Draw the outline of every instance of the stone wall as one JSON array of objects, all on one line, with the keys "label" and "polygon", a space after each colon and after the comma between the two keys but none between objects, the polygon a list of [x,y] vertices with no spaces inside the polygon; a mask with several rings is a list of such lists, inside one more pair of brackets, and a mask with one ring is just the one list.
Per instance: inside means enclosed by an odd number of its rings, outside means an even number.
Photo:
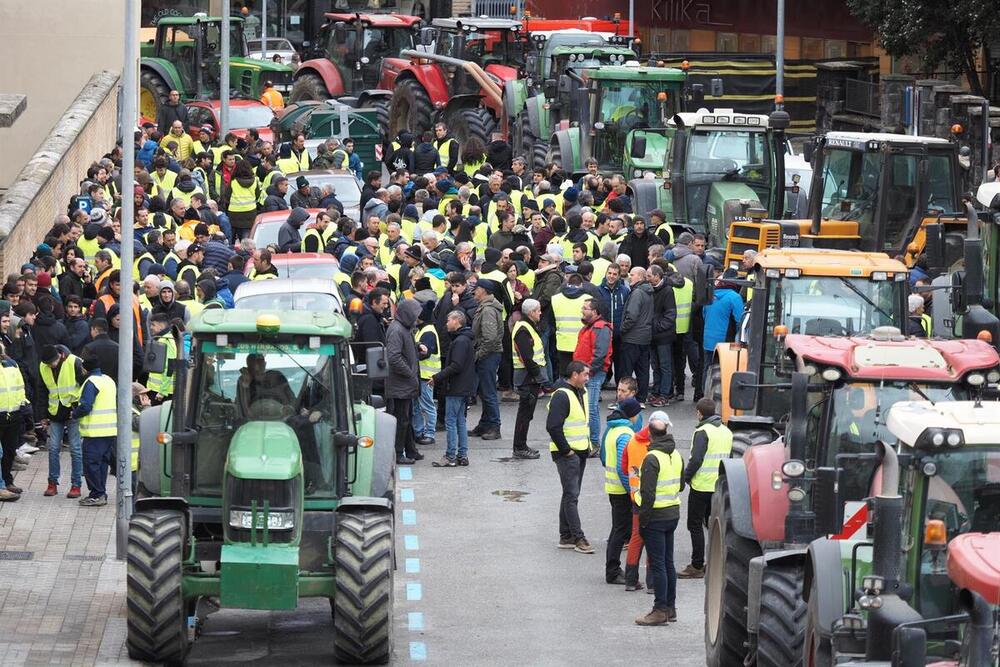
[{"label": "stone wall", "polygon": [[0,268],[4,276],[17,271],[33,252],[53,223],[55,216],[66,211],[70,197],[76,194],[90,164],[112,149],[116,139],[118,114],[118,72],[102,71],[93,76],[62,116],[11,185],[0,205]]}]

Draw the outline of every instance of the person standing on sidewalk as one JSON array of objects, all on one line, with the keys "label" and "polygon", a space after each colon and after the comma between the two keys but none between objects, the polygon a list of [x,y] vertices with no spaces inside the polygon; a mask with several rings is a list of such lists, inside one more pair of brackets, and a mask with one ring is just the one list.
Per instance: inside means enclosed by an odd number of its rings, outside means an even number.
[{"label": "person standing on sidewalk", "polygon": [[472,330],[475,347],[475,367],[478,380],[478,393],[482,401],[482,412],[480,422],[469,434],[480,437],[484,440],[496,440],[501,438],[500,429],[501,425],[497,389],[498,372],[503,348],[504,324],[503,307],[494,295],[500,284],[492,280],[483,278],[476,283],[474,296],[479,304],[472,322]]},{"label": "person standing on sidewalk", "polygon": [[590,444],[591,442],[591,456],[596,456],[600,445],[600,397],[601,389],[611,364],[612,354],[612,330],[610,324],[598,312],[598,302],[589,298],[584,301],[581,311],[581,319],[583,326],[579,333],[572,359],[581,362],[589,366],[590,370],[587,386]]},{"label": "person standing on sidewalk", "polygon": [[651,612],[636,619],[638,625],[661,625],[676,621],[676,572],[674,568],[674,533],[679,522],[680,506],[680,494],[683,489],[683,462],[671,434],[657,422],[651,421],[649,450],[639,469],[639,491],[635,496],[638,513],[640,532],[647,550],[654,589],[654,604]]},{"label": "person standing on sidewalk", "polygon": [[48,450],[49,456],[48,486],[43,495],[52,497],[57,494],[60,475],[60,451],[64,433],[68,436],[71,462],[71,488],[66,498],[80,498],[83,472],[83,456],[79,422],[70,416],[72,408],[79,401],[81,380],[84,376],[83,362],[80,358],[72,354],[64,346],[46,346],[41,349],[39,372],[43,391],[39,400],[48,403],[46,420],[49,432]]},{"label": "person standing on sidewalk", "polygon": [[419,362],[412,330],[421,312],[420,303],[410,299],[404,299],[398,305],[395,316],[386,331],[385,349],[388,374],[385,379],[386,412],[396,417],[397,423],[395,442],[397,464],[408,465],[423,458],[414,445],[411,423],[413,412],[413,402],[419,395]]},{"label": "person standing on sidewalk", "polygon": [[30,411],[31,407],[26,398],[23,377],[16,363],[5,355],[1,345],[0,354],[4,354],[0,368],[0,441],[0,447],[2,454],[0,461],[0,502],[18,501],[22,493],[22,489],[14,484],[12,468],[17,450],[20,445],[24,426],[24,408]]},{"label": "person standing on sidewalk", "polygon": [[84,371],[88,374],[80,388],[79,402],[71,413],[71,419],[79,421],[79,433],[83,440],[82,448],[84,456],[85,476],[89,493],[87,497],[80,499],[79,504],[86,507],[95,507],[107,505],[106,482],[110,466],[117,464],[112,458],[117,432],[116,386],[114,380],[102,374],[99,361],[95,358],[90,358],[83,362]]},{"label": "person standing on sidewalk", "polygon": [[541,317],[541,303],[534,299],[526,299],[521,306],[522,319],[515,323],[511,332],[513,355],[513,384],[518,389],[519,399],[513,438],[513,457],[524,459],[539,459],[539,452],[527,446],[527,436],[537,403],[539,392],[542,386],[548,384],[546,373],[546,357],[542,340],[538,329]]},{"label": "person standing on sidewalk", "polygon": [[707,527],[713,494],[722,460],[730,457],[734,435],[722,422],[720,416],[716,414],[715,402],[709,398],[701,398],[696,405],[699,423],[694,432],[690,457],[684,473],[684,481],[689,487],[687,514],[687,528],[691,535],[692,549],[691,563],[677,575],[681,579],[705,578],[704,562],[705,540],[704,531]]},{"label": "person standing on sidewalk", "polygon": [[559,528],[560,536],[558,547],[562,549],[573,549],[579,553],[592,554],[594,549],[584,535],[578,509],[578,500],[590,446],[589,437],[587,387],[590,367],[578,361],[571,361],[567,366],[564,378],[557,386],[549,401],[546,428],[550,438],[550,452],[558,470],[562,491],[559,514]]},{"label": "person standing on sidewalk", "polygon": [[611,507],[612,523],[607,543],[606,558],[606,583],[611,584],[626,584],[621,567],[621,551],[630,534],[632,521],[631,502],[628,492],[628,479],[621,469],[621,460],[628,444],[635,432],[636,422],[642,410],[636,398],[628,398],[617,406],[608,417],[607,428],[602,441],[602,454],[605,470],[604,490],[608,495]]},{"label": "person standing on sidewalk", "polygon": [[449,313],[446,320],[446,328],[451,338],[444,367],[429,380],[428,385],[441,387],[445,400],[445,428],[447,440],[447,448],[445,456],[440,460],[433,463],[433,467],[454,467],[458,465],[468,466],[468,434],[466,428],[467,399],[475,394],[476,376],[474,344],[472,330],[467,325],[467,318],[464,310],[456,309]]},{"label": "person standing on sidewalk", "polygon": [[650,368],[649,364],[654,304],[653,303],[653,287],[647,282],[646,269],[637,266],[629,271],[630,292],[625,304],[621,326],[622,356],[622,371],[618,378],[635,375],[638,387],[637,397],[641,404],[646,401],[649,388]]},{"label": "person standing on sidewalk", "polygon": [[420,391],[418,400],[414,402],[413,415],[413,430],[416,444],[423,446],[434,445],[435,426],[437,421],[437,406],[433,396],[433,389],[428,383],[431,377],[441,370],[441,348],[438,334],[433,321],[434,301],[427,301],[422,308],[418,328],[415,334],[419,364]]}]

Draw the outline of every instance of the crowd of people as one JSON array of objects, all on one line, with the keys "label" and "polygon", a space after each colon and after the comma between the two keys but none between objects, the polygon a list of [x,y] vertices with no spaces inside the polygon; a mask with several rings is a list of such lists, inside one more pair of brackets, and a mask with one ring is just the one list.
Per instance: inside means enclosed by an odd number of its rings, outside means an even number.
[{"label": "crowd of people", "polygon": [[[593,159],[579,178],[552,164],[533,169],[498,136],[488,145],[472,139],[461,145],[441,122],[418,139],[403,132],[386,146],[387,182],[380,164],[365,171],[349,140],[329,140],[311,157],[301,134],[279,147],[250,134],[215,137],[208,126],[189,136],[184,105],[174,93],[155,123],[142,126],[134,134],[135,174],[123,180],[120,145],[91,165],[65,214],[59,214],[27,263],[3,285],[2,341],[11,389],[2,437],[4,453],[0,500],[16,500],[21,492],[10,474],[40,448],[49,448],[49,497],[59,493],[59,450],[65,440],[71,454],[70,498],[80,498],[83,476],[89,492],[82,505],[106,504],[106,475],[115,455],[111,424],[93,425],[115,393],[122,271],[131,271],[136,289],[132,310],[135,349],[132,388],[136,409],[168,399],[174,390],[171,368],[143,369],[139,360],[151,340],[174,346],[173,334],[204,309],[233,307],[233,294],[242,282],[276,278],[275,255],[322,251],[336,258],[340,295],[354,315],[355,340],[385,345],[389,374],[376,389],[397,421],[396,464],[413,465],[442,430],[448,446],[434,467],[469,466],[469,439],[495,440],[503,437],[500,402],[518,403],[511,439],[514,458],[537,459],[527,437],[540,398],[548,397],[546,427],[563,490],[559,546],[593,554],[575,509],[587,457],[603,458],[614,521],[607,559],[607,580],[637,589],[638,549],[646,541],[657,595],[654,612],[672,608],[671,522],[676,526],[679,491],[663,480],[691,484],[692,494],[710,492],[715,483],[694,483],[721,458],[719,448],[693,454],[682,480],[664,412],[656,411],[644,427],[640,412],[692,400],[705,422],[716,417],[703,397],[703,375],[716,344],[731,337],[742,316],[745,293],[729,271],[717,283],[712,303],[701,304],[693,292],[704,263],[718,265],[701,234],[676,233],[662,210],[636,211],[623,175],[604,173]],[[314,189],[299,172],[313,168],[342,169],[363,177],[360,220],[346,214],[334,191]],[[258,248],[248,234],[258,212],[289,211],[274,243]],[[120,218],[122,196],[135,202],[135,236],[122,239]],[[708,505],[692,502],[687,526],[700,534]],[[602,424],[601,390],[619,391],[611,416]],[[134,265],[121,267],[122,243],[133,243]],[[624,573],[618,560],[622,542],[632,535]],[[703,574],[703,557],[697,553],[686,574]],[[471,429],[465,424],[469,410],[480,412]]]}]

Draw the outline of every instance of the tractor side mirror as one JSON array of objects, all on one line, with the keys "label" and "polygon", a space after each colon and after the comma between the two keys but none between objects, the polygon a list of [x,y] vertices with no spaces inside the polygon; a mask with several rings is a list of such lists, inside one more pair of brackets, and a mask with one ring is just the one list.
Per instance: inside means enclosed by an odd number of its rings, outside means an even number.
[{"label": "tractor side mirror", "polygon": [[345,449],[357,446],[358,440],[358,436],[345,431],[338,431],[333,434],[333,443],[335,448],[340,449]]},{"label": "tractor side mirror", "polygon": [[558,92],[558,82],[554,79],[546,79],[543,83],[543,93],[546,99],[554,99]]},{"label": "tractor side mirror", "polygon": [[691,101],[694,108],[699,108],[703,105],[705,98],[704,85],[697,83],[691,85]]},{"label": "tractor side mirror", "polygon": [[339,21],[333,25],[334,38],[335,44],[345,44],[347,37],[347,28],[345,22]]},{"label": "tractor side mirror", "polygon": [[428,46],[432,45],[434,42],[436,37],[435,30],[431,27],[425,27],[420,29],[419,36],[419,41],[421,45]]},{"label": "tractor side mirror", "polygon": [[921,665],[926,664],[927,654],[927,634],[925,628],[915,627],[897,627],[892,634],[892,642],[893,646],[891,663],[892,667],[908,667],[912,665]]},{"label": "tractor side mirror", "polygon": [[814,483],[813,506],[815,514],[816,529],[818,534],[829,535],[839,533],[842,525],[843,505],[838,493],[838,470],[834,467],[821,467],[816,469],[816,479]]},{"label": "tractor side mirror", "polygon": [[803,145],[803,157],[805,161],[811,164],[813,157],[815,148],[815,144],[813,140],[809,138]]},{"label": "tractor side mirror", "polygon": [[754,407],[757,388],[757,375],[753,372],[736,372],[731,375],[729,391],[729,401],[731,408],[739,410],[752,410]]},{"label": "tractor side mirror", "polygon": [[385,378],[388,374],[388,369],[385,350],[383,347],[370,347],[366,349],[366,377],[372,380]]},{"label": "tractor side mirror", "polygon": [[712,97],[722,97],[724,94],[724,89],[723,80],[720,78],[713,78],[710,82],[710,88]]},{"label": "tractor side mirror", "polygon": [[964,251],[965,269],[962,283],[963,301],[966,307],[973,305],[981,304],[984,290],[984,277],[985,271],[983,262],[982,241],[978,239],[966,238],[964,242]]},{"label": "tractor side mirror", "polygon": [[631,156],[636,159],[641,159],[645,157],[646,151],[646,136],[643,134],[634,134],[632,139],[631,148]]},{"label": "tractor side mirror", "polygon": [[167,345],[157,342],[152,342],[146,346],[146,350],[143,356],[143,370],[148,373],[155,372],[160,372],[164,369],[167,358]]},{"label": "tractor side mirror", "polygon": [[713,303],[714,297],[715,270],[712,265],[705,263],[699,266],[695,275],[693,301],[696,306],[704,306]]}]

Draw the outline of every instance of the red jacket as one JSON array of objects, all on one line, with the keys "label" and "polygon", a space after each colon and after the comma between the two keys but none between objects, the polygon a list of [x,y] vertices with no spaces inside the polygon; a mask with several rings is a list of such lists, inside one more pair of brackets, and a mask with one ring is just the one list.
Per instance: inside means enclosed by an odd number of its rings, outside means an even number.
[{"label": "red jacket", "polygon": [[603,353],[603,366],[601,370],[607,372],[610,368],[612,356],[612,327],[606,320],[599,318],[589,324],[585,324],[580,332],[578,340],[573,356],[573,361],[579,361],[591,367],[592,373],[597,371],[595,356]]}]

